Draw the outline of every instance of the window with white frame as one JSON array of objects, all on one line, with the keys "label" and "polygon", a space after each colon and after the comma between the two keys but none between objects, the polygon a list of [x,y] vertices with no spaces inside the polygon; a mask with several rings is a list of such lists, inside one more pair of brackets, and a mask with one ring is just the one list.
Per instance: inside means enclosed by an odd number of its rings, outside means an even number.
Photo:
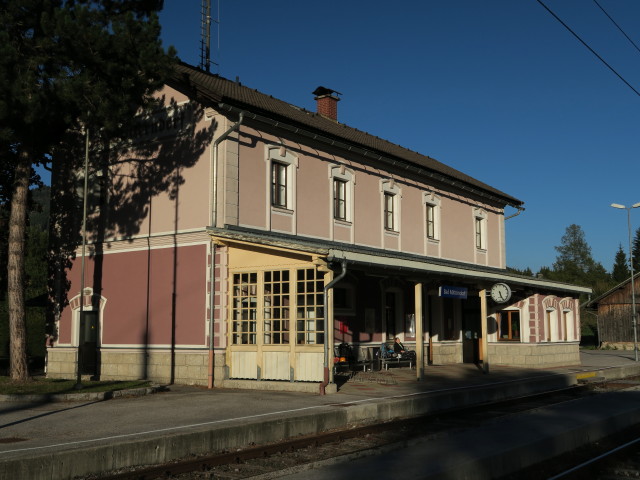
[{"label": "window with white frame", "polygon": [[475,248],[481,250],[485,250],[487,241],[486,238],[486,230],[487,216],[485,211],[481,209],[474,209],[474,234]]},{"label": "window with white frame", "polygon": [[399,200],[401,196],[400,188],[397,186],[393,180],[382,181],[383,221],[385,231],[390,232],[399,232],[399,225],[400,215]]},{"label": "window with white frame", "polygon": [[287,195],[287,171],[288,165],[275,161],[271,163],[272,169],[272,178],[271,201],[273,206],[281,208],[288,208]]},{"label": "window with white frame", "polygon": [[347,210],[347,195],[346,197],[347,182],[341,179],[334,178],[333,183],[333,190],[334,194],[333,203],[334,219],[339,220],[346,221],[347,219],[346,208]]},{"label": "window with white frame", "polygon": [[297,166],[297,157],[294,155],[283,146],[269,146],[267,150],[266,158],[269,178],[270,178],[270,203],[273,208],[293,211],[295,208],[295,169]]},{"label": "window with white frame", "polygon": [[426,238],[433,241],[440,239],[440,200],[432,193],[425,193],[424,195],[426,230]]},{"label": "window with white frame", "polygon": [[333,219],[342,222],[352,222],[353,201],[354,177],[353,172],[346,169],[344,165],[330,166],[329,176],[332,182],[333,200],[332,205]]},{"label": "window with white frame", "polygon": [[385,230],[396,231],[396,213],[395,204],[396,202],[394,194],[385,191],[384,196],[384,210]]}]

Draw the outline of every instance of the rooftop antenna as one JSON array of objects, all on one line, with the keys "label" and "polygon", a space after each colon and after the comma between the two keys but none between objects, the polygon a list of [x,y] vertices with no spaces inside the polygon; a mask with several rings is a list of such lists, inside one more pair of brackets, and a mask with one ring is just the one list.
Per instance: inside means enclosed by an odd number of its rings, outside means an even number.
[{"label": "rooftop antenna", "polygon": [[[201,7],[201,34],[200,57],[200,63],[199,68],[208,72],[210,72],[210,68],[212,64],[217,66],[218,64],[211,61],[211,26],[212,20],[211,15],[211,0],[202,0]],[[215,19],[213,19],[213,22],[219,25],[219,19]],[[219,0],[218,1],[218,18],[219,18]]]}]

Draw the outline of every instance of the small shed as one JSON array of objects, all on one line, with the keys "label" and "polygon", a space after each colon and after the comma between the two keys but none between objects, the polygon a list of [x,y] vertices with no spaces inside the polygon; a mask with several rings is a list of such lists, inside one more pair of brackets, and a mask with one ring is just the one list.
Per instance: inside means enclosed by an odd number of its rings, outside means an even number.
[{"label": "small shed", "polygon": [[640,272],[634,275],[633,290],[632,287],[631,278],[617,285],[608,291],[584,304],[587,310],[595,313],[597,317],[598,332],[600,345],[625,349],[629,348],[633,349],[634,337],[634,331],[632,317],[632,306],[635,299],[636,313],[638,308],[640,289]]}]

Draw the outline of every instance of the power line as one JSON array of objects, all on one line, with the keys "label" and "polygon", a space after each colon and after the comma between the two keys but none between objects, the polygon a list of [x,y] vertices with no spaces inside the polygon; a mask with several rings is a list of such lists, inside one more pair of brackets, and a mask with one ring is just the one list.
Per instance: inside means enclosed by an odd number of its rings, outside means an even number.
[{"label": "power line", "polygon": [[637,95],[640,96],[640,92],[637,90],[628,82],[610,65],[596,52],[579,36],[566,24],[552,11],[540,0],[535,0],[543,7],[558,21],[573,35],[591,52],[606,66],[622,81]]},{"label": "power line", "polygon": [[604,9],[598,2],[597,0],[593,0],[594,2],[600,9],[611,21],[618,29],[629,41],[640,53],[640,49],[633,41],[624,31],[615,21]]}]

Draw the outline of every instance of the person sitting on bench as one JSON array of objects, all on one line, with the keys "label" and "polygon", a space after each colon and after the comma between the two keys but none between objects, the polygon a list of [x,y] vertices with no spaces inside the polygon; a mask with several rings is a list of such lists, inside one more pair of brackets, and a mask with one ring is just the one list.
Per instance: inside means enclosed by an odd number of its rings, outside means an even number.
[{"label": "person sitting on bench", "polygon": [[413,351],[408,351],[402,343],[398,337],[395,337],[393,348],[394,348],[394,352],[395,356],[400,357],[415,358],[415,352]]},{"label": "person sitting on bench", "polygon": [[400,355],[406,352],[406,350],[404,346],[400,340],[399,337],[395,337],[393,348],[395,353],[399,355]]}]

